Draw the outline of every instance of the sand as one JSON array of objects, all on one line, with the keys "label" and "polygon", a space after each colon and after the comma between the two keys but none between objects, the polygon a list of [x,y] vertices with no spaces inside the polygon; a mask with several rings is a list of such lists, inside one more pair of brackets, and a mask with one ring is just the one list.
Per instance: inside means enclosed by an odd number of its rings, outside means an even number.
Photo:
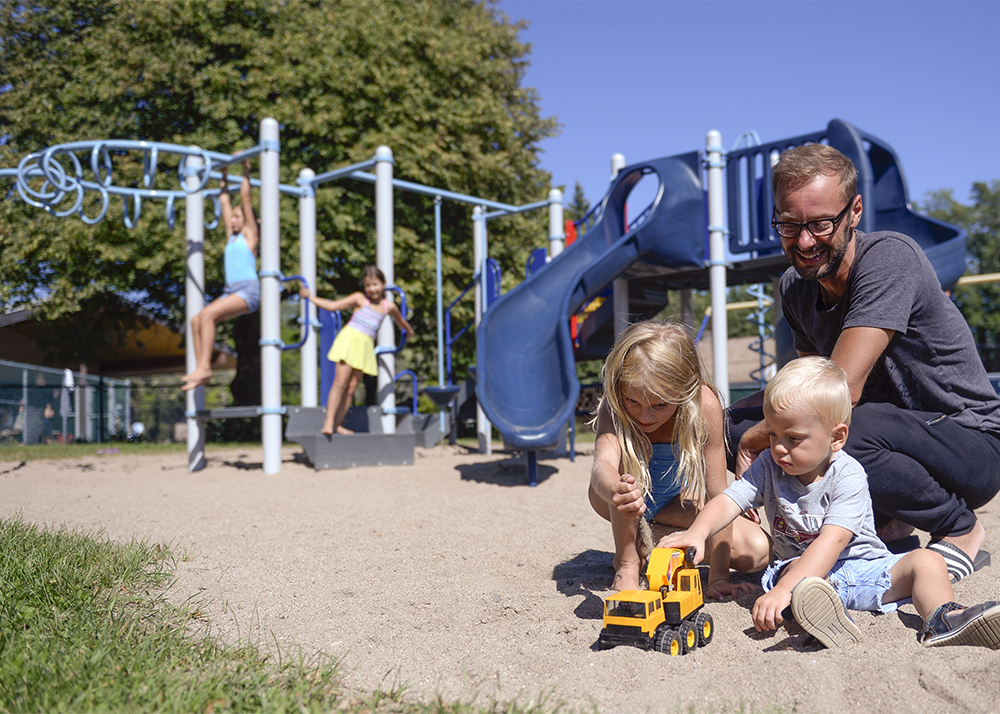
[{"label": "sand", "polygon": [[[612,576],[611,528],[591,511],[586,496],[593,447],[578,447],[576,457],[540,460],[538,487],[527,487],[523,456],[498,451],[486,456],[458,446],[418,449],[415,465],[316,471],[296,457],[300,447],[285,447],[281,474],[263,475],[261,448],[209,452],[208,468],[190,475],[184,454],[142,457],[96,453],[85,459],[0,462],[0,514],[51,527],[64,527],[109,538],[169,544],[179,556],[171,598],[197,598],[212,636],[302,647],[305,653],[340,659],[346,687],[365,692],[403,687],[414,700],[547,702],[570,711],[631,712],[695,711],[878,712],[1000,712],[1000,652],[966,647],[924,649],[915,639],[919,620],[911,605],[892,615],[852,613],[864,637],[862,644],[834,651],[811,645],[797,624],[764,634],[755,632],[748,612],[756,595],[706,605],[717,625],[714,642],[688,655],[676,658],[632,648],[596,649],[604,602]],[[997,563],[956,585],[956,600],[968,604],[1000,598],[1000,557]],[[996,500],[980,511],[990,549],[1000,556],[999,515]]]}]

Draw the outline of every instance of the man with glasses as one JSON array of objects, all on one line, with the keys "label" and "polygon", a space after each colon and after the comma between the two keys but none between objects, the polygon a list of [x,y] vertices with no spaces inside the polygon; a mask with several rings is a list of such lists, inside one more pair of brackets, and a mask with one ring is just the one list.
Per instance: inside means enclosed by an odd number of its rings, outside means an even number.
[{"label": "man with glasses", "polygon": [[[953,580],[958,581],[989,562],[989,554],[981,550],[986,533],[972,510],[988,503],[1000,489],[1000,403],[990,383],[965,320],[941,288],[935,272],[918,244],[903,234],[883,230],[867,234],[857,230],[863,208],[854,164],[837,150],[817,143],[784,151],[773,171],[774,210],[772,224],[792,265],[780,279],[781,306],[799,356],[818,355],[829,357],[846,371],[854,407],[846,450],[866,468],[880,537],[888,543],[909,536],[915,528],[931,533],[930,547],[944,556]],[[730,467],[739,476],[770,442],[755,395],[733,405],[730,438]]]}]

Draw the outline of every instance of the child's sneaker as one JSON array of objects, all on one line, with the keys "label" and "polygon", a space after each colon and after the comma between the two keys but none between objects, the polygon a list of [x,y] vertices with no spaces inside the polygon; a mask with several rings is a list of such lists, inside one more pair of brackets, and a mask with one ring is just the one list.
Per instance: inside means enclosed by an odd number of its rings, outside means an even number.
[{"label": "child's sneaker", "polygon": [[861,641],[861,634],[858,628],[849,618],[838,594],[831,584],[823,578],[815,577],[807,577],[800,581],[793,590],[791,596],[791,608],[796,621],[810,634],[817,638],[826,648],[836,648]]},{"label": "child's sneaker", "polygon": [[923,628],[918,635],[918,640],[926,646],[959,645],[981,646],[1000,650],[1000,602],[990,601],[964,609],[960,605],[951,601],[939,606],[926,621]]}]

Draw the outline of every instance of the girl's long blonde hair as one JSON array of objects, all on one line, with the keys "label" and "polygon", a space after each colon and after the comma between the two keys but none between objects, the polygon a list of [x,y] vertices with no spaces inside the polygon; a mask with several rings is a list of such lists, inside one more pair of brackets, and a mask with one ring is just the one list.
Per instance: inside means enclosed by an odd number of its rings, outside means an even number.
[{"label": "girl's long blonde hair", "polygon": [[621,473],[629,473],[637,477],[645,496],[651,491],[651,478],[648,466],[652,453],[652,445],[648,437],[629,416],[625,406],[624,390],[629,387],[641,389],[657,400],[677,405],[674,420],[673,450],[678,462],[678,473],[682,497],[693,501],[699,509],[707,499],[705,447],[709,438],[702,410],[701,390],[704,384],[715,390],[708,379],[690,329],[681,323],[657,321],[645,321],[631,325],[622,332],[608,356],[602,369],[603,393],[598,409],[607,403],[622,454]]}]

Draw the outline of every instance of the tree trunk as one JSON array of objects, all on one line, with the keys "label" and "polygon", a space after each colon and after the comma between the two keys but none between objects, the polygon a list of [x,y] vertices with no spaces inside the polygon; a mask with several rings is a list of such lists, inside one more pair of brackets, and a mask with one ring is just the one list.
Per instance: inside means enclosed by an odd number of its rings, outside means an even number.
[{"label": "tree trunk", "polygon": [[238,360],[236,374],[230,386],[235,406],[253,406],[261,404],[262,395],[261,382],[260,337],[259,316],[255,314],[239,316],[235,321],[233,334]]}]

